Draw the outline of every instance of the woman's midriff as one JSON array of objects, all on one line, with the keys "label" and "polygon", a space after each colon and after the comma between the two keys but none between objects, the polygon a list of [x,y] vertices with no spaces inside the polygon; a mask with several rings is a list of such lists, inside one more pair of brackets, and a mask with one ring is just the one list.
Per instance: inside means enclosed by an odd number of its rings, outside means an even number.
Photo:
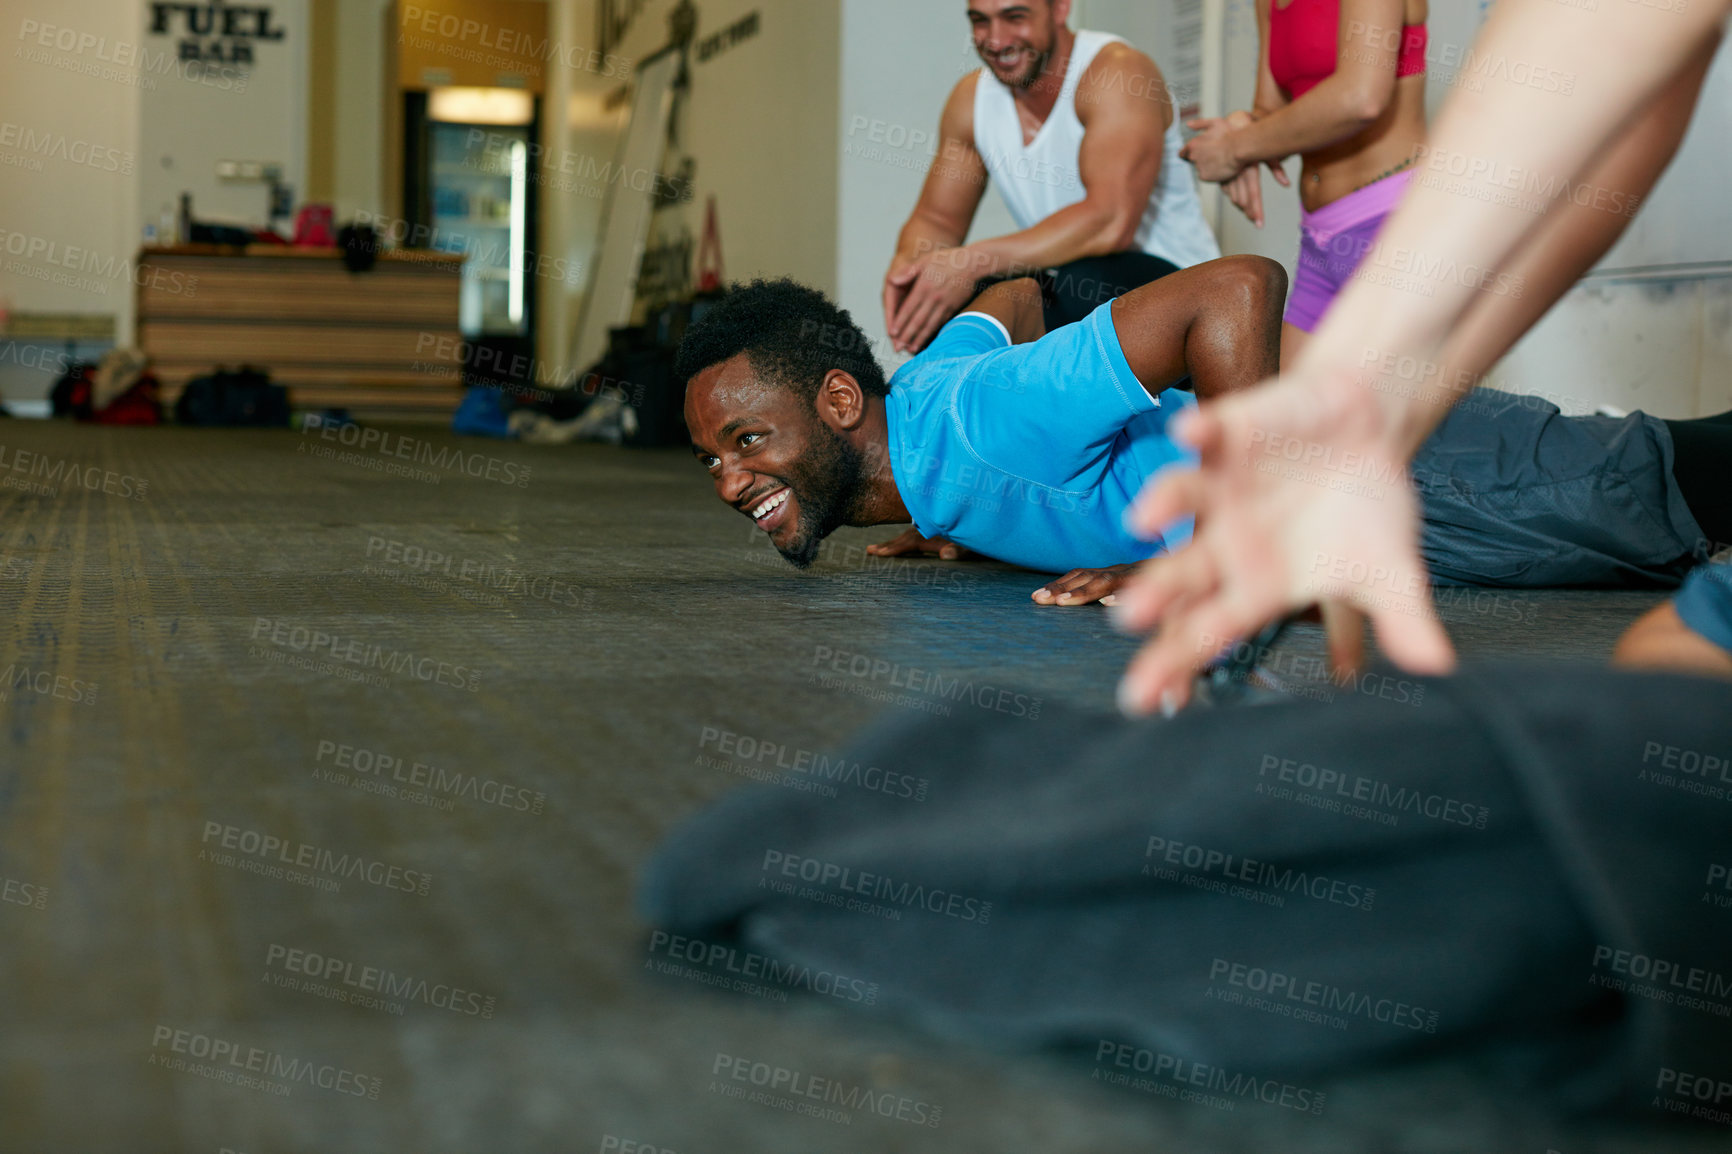
[{"label": "woman's midriff", "polygon": [[1397,78],[1394,98],[1380,119],[1349,139],[1304,155],[1300,186],[1301,203],[1306,210],[1312,212],[1414,162],[1417,148],[1425,141],[1424,74]]}]

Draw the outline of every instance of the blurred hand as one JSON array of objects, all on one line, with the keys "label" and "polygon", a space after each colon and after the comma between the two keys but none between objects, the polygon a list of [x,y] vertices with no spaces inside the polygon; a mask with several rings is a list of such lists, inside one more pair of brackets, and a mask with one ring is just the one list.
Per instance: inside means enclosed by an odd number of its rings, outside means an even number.
[{"label": "blurred hand", "polygon": [[1433,609],[1427,572],[1419,555],[1417,507],[1404,467],[1409,456],[1373,394],[1351,379],[1323,379],[1295,374],[1190,410],[1175,421],[1174,435],[1201,455],[1198,468],[1168,468],[1149,482],[1127,519],[1134,531],[1151,538],[1188,513],[1197,518],[1193,540],[1175,553],[1146,562],[1116,596],[1119,626],[1138,633],[1161,627],[1133,661],[1120,685],[1120,706],[1130,715],[1182,706],[1190,696],[1192,674],[1224,650],[1281,616],[1322,601],[1335,665],[1356,666],[1362,613],[1370,618],[1386,656],[1415,673],[1443,673],[1453,668],[1454,653]]},{"label": "blurred hand", "polygon": [[890,557],[908,555],[925,556],[935,556],[943,560],[962,560],[978,558],[980,554],[940,537],[926,537],[916,528],[911,527],[889,541],[866,546],[869,555]]}]

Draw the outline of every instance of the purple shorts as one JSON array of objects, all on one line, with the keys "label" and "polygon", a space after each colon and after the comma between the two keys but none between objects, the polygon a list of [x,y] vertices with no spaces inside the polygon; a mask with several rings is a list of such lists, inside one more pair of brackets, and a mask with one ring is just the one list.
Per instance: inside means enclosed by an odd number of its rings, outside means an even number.
[{"label": "purple shorts", "polygon": [[1313,332],[1331,304],[1370,249],[1387,216],[1395,208],[1413,175],[1411,169],[1383,178],[1313,212],[1301,212],[1301,246],[1297,273],[1292,284],[1284,320],[1307,332]]}]

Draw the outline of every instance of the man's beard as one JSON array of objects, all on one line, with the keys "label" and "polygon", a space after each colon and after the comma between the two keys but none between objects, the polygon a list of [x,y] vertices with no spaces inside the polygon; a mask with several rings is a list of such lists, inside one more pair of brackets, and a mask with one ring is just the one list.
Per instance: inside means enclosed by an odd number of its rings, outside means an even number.
[{"label": "man's beard", "polygon": [[[1030,57],[1023,69],[1004,82],[1009,88],[1026,89],[1032,87],[1042,76],[1058,44],[1056,20],[1050,22],[1048,32],[1049,48],[1045,50],[1037,50],[1029,46]],[[997,62],[983,50],[978,50],[983,60],[991,66]],[[997,75],[995,67],[993,75]]]},{"label": "man's beard", "polygon": [[808,568],[817,559],[823,539],[848,522],[864,483],[864,454],[827,425],[818,420],[815,424],[817,438],[811,450],[793,467],[785,481],[793,493],[798,510],[798,519],[793,536],[787,546],[775,546],[785,559],[798,568]]}]

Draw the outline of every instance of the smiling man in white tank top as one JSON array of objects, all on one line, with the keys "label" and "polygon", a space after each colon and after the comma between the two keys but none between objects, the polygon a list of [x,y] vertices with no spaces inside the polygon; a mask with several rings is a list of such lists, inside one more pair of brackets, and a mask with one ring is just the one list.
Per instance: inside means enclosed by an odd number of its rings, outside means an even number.
[{"label": "smiling man in white tank top", "polygon": [[[1048,327],[1079,320],[1101,303],[1170,272],[1220,256],[1219,248],[1201,213],[1192,168],[1178,154],[1183,141],[1164,80],[1153,60],[1116,36],[1067,28],[1072,0],[966,0],[975,46],[986,67],[957,83],[940,119],[942,148],[905,227],[883,289],[889,335],[898,351],[917,352],[973,297],[978,281],[1052,270],[1047,282]],[[963,245],[990,176],[1021,231]]]}]

